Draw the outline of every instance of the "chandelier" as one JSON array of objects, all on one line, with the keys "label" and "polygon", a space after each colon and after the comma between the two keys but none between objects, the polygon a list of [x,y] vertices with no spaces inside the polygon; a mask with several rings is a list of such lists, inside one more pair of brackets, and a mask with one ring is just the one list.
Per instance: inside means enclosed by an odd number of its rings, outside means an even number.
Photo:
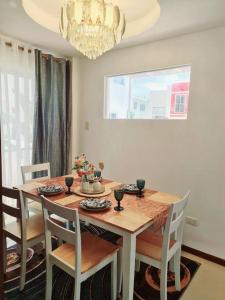
[{"label": "chandelier", "polygon": [[61,15],[59,24],[61,36],[68,40],[71,45],[90,59],[95,59],[121,42],[125,29],[125,17],[118,7],[110,3],[105,3],[104,0],[67,0],[61,8]]}]

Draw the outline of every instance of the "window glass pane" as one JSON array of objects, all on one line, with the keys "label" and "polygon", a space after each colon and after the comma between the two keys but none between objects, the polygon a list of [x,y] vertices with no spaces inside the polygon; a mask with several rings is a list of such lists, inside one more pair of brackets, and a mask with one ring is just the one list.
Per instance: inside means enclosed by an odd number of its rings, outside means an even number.
[{"label": "window glass pane", "polygon": [[191,66],[183,66],[174,68],[140,73],[116,76],[107,76],[105,82],[105,118],[108,119],[187,119],[189,96]]}]

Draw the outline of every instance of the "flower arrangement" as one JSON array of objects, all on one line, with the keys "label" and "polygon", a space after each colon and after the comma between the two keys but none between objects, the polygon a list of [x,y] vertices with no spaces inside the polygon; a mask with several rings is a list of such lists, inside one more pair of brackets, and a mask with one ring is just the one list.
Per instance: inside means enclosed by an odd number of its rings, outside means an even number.
[{"label": "flower arrangement", "polygon": [[73,169],[76,170],[78,175],[86,181],[88,181],[89,176],[90,177],[93,177],[93,175],[95,171],[95,165],[89,162],[87,159],[85,154],[82,154],[82,155],[75,157],[74,165]]}]

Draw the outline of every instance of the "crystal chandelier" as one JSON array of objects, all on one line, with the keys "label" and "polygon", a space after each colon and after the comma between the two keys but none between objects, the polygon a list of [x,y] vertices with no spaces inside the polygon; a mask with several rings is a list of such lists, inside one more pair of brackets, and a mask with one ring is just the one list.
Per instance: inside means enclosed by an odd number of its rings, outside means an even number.
[{"label": "crystal chandelier", "polygon": [[124,15],[117,6],[109,3],[105,3],[104,0],[67,0],[61,8],[61,16],[59,24],[60,30],[62,37],[68,40],[72,46],[85,55],[90,59],[95,59],[121,42],[125,29],[125,19]]}]

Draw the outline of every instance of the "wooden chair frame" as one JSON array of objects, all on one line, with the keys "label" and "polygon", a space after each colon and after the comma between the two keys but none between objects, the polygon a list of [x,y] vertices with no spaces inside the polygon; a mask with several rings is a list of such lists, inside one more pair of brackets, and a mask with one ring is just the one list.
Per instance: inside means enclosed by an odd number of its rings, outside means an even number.
[{"label": "wooden chair frame", "polygon": [[22,176],[23,184],[37,180],[38,179],[31,179],[27,180],[26,178],[26,174],[30,174],[37,172],[47,171],[47,176],[44,176],[40,178],[43,179],[49,179],[51,178],[50,163],[48,162],[46,163],[38,164],[22,166],[21,167]]},{"label": "wooden chair frame", "polygon": [[17,202],[17,207],[13,207],[8,205],[4,203],[2,204],[3,212],[4,213],[18,219],[17,220],[20,224],[20,238],[12,233],[7,231],[7,226],[4,226],[3,231],[4,255],[3,259],[4,271],[6,271],[7,247],[7,243],[6,239],[7,237],[13,240],[20,245],[21,249],[21,267],[20,286],[20,290],[24,290],[26,271],[26,261],[27,249],[39,243],[40,242],[44,241],[44,232],[43,234],[29,240],[27,239],[26,216],[22,191],[15,189],[10,189],[2,186],[2,195],[8,198],[15,199]]},{"label": "wooden chair frame", "polygon": [[[189,191],[179,202],[171,204],[167,219],[166,224],[164,228],[163,235],[162,249],[161,260],[157,260],[146,256],[136,252],[136,262],[137,266],[136,271],[138,271],[141,261],[147,264],[157,268],[161,270],[160,283],[160,300],[167,300],[167,279],[168,263],[172,262],[173,266],[172,266],[175,273],[175,284],[176,290],[180,291],[180,266],[181,250],[183,233],[184,223],[184,211],[189,199]],[[120,293],[122,282],[122,272],[120,269],[122,258],[122,252],[120,249],[118,256],[118,294]],[[170,245],[171,236],[172,238],[176,237],[175,242],[171,248]]]},{"label": "wooden chair frame", "polygon": [[[38,179],[44,180],[46,179],[50,179],[51,177],[50,164],[49,162],[45,162],[47,163],[37,164],[31,165],[21,166],[21,170],[22,174],[23,184],[30,182],[35,181]],[[45,176],[34,179],[27,180],[26,178],[26,174],[31,174],[37,172],[41,172],[43,171],[47,171],[47,176]],[[50,216],[54,219],[55,219],[63,224],[68,228],[69,227],[69,223],[65,220],[62,218],[57,217],[56,215],[55,215]],[[27,215],[28,218],[29,216],[29,210],[28,206],[29,202],[29,199],[26,198],[25,200],[25,204]],[[41,210],[31,207],[30,206],[30,211],[32,211],[35,213],[40,213],[41,211]],[[34,203],[34,201],[32,199],[30,203]]]},{"label": "wooden chair frame", "polygon": [[[33,179],[34,178],[28,179],[26,177],[27,174],[32,174],[32,173],[45,171],[47,172],[47,176],[40,177],[40,179],[49,179],[51,178],[50,163],[48,162],[46,163],[38,164],[21,166],[22,180],[24,185],[25,184],[37,180],[37,178]],[[24,198],[25,202],[26,216],[29,217],[29,210],[32,211],[32,212],[36,213],[40,213],[40,210],[37,208],[32,207],[32,204],[30,208],[30,210],[29,208],[29,204],[34,203],[34,201],[27,198]]]},{"label": "wooden chair frame", "polygon": [[[46,290],[46,300],[50,300],[52,293],[52,266],[56,265],[67,273],[74,278],[75,282],[74,291],[74,300],[80,300],[80,287],[81,283],[101,269],[110,263],[111,263],[111,271],[112,283],[111,296],[112,300],[116,300],[116,287],[117,265],[117,252],[109,256],[103,260],[94,267],[87,271],[83,273],[81,271],[82,254],[79,215],[77,209],[70,209],[53,203],[43,196],[42,197],[42,201],[44,216],[45,223],[46,245],[46,258],[47,270],[46,283],[47,281]],[[76,269],[55,258],[54,255],[51,255],[52,249],[51,239],[51,235],[54,235],[60,238],[67,243],[75,245],[75,255]],[[49,213],[53,213],[70,221],[75,225],[75,232],[68,229],[60,226],[52,221],[49,216]]]}]

